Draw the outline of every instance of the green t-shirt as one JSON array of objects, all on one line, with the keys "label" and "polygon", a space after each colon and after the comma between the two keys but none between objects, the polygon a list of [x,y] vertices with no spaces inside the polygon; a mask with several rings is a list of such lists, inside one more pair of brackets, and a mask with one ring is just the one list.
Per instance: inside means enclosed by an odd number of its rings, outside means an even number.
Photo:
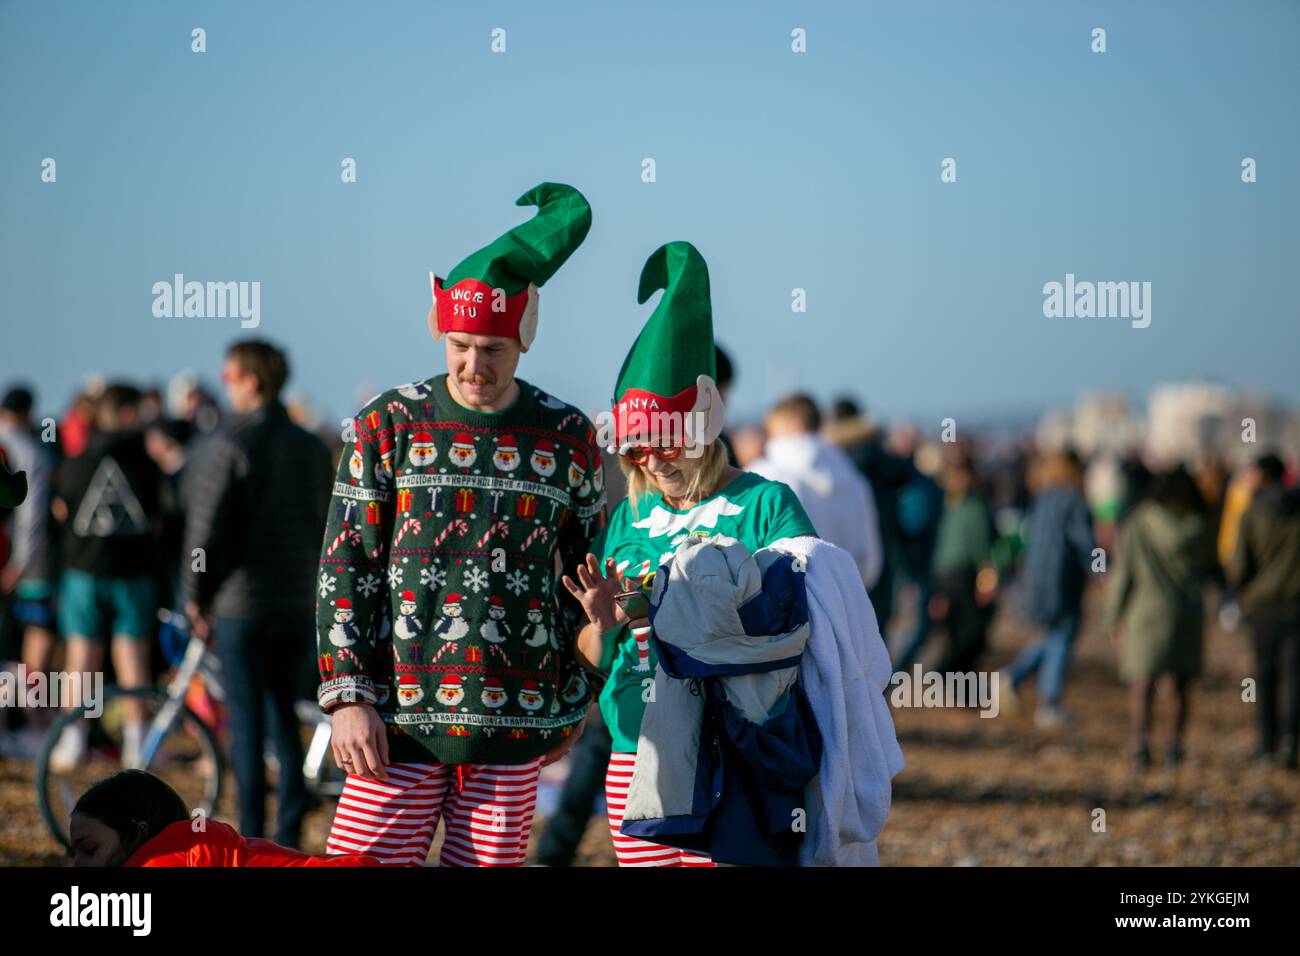
[{"label": "green t-shirt", "polygon": [[[751,553],[785,537],[817,534],[794,492],[787,485],[745,472],[718,492],[687,511],[668,507],[659,492],[644,495],[638,503],[639,520],[633,513],[628,500],[622,501],[591,550],[603,559],[614,558],[621,574],[648,590],[659,566],[670,558],[678,544],[689,535],[708,537],[720,535],[738,539]],[[610,676],[600,696],[601,710],[613,738],[614,753],[635,753],[644,706],[642,695],[652,683],[657,659],[652,644],[644,660],[629,629],[625,627],[618,633],[610,667]]]}]

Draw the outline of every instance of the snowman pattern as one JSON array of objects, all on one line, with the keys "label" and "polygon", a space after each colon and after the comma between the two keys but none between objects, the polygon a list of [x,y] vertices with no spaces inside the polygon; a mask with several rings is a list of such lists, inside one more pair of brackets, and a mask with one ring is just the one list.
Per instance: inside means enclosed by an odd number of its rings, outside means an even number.
[{"label": "snowman pattern", "polygon": [[328,637],[332,645],[341,648],[352,647],[360,638],[360,631],[355,622],[355,614],[350,600],[345,598],[335,602],[334,621],[328,632]]},{"label": "snowman pattern", "polygon": [[505,619],[506,613],[502,598],[498,596],[491,596],[488,611],[488,619],[480,627],[480,635],[490,643],[497,644],[504,642],[512,636],[509,624]]},{"label": "snowman pattern", "polygon": [[420,636],[423,629],[423,623],[415,616],[416,604],[414,593],[410,590],[401,592],[399,607],[399,615],[394,625],[394,633],[398,639],[407,640]]}]

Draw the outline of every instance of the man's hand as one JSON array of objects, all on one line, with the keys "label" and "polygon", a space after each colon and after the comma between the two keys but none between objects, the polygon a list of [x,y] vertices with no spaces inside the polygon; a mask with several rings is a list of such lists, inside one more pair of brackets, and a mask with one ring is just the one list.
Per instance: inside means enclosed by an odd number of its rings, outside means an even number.
[{"label": "man's hand", "polygon": [[589,620],[603,631],[628,622],[628,618],[614,600],[614,595],[626,588],[625,582],[621,581],[613,557],[605,561],[605,573],[602,574],[599,561],[593,554],[588,553],[584,562],[579,564],[576,572],[580,585],[565,574],[561,582],[581,605]]},{"label": "man's hand", "polygon": [[546,766],[556,762],[564,757],[582,735],[587,718],[586,716],[575,726],[573,730],[556,749],[546,754],[543,759],[542,766]]},{"label": "man's hand", "polygon": [[343,771],[378,780],[387,780],[386,765],[389,761],[388,739],[384,724],[373,705],[366,703],[341,704],[331,712],[332,731],[331,746],[337,764]]}]

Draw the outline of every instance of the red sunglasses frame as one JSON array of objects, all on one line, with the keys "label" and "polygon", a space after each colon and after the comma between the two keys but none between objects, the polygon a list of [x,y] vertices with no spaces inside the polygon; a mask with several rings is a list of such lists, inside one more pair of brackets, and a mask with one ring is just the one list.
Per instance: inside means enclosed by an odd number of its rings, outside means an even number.
[{"label": "red sunglasses frame", "polygon": [[664,461],[669,462],[679,459],[685,450],[682,446],[670,446],[664,447],[640,445],[634,445],[620,455],[635,464],[642,464],[647,461],[651,452]]}]

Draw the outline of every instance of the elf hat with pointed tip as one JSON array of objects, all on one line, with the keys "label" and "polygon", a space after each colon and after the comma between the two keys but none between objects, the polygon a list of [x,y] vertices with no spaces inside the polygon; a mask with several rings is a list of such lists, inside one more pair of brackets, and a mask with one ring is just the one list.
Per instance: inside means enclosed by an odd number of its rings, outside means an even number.
[{"label": "elf hat with pointed tip", "polygon": [[24,471],[10,472],[4,451],[0,448],[0,508],[15,509],[25,500],[28,490],[27,477]]},{"label": "elf hat with pointed tip", "polygon": [[722,399],[716,383],[716,363],[707,265],[697,249],[688,242],[678,241],[661,246],[646,260],[640,279],[638,302],[644,304],[659,288],[665,291],[623,363],[614,388],[613,409],[616,445],[610,451],[623,451],[632,443],[681,444],[683,439],[704,446],[719,438],[725,421]]},{"label": "elf hat with pointed tip", "polygon": [[546,182],[534,187],[516,201],[517,206],[537,205],[538,213],[527,222],[513,228],[457,265],[445,280],[429,273],[434,297],[428,323],[438,338],[450,331],[518,339],[526,350],[535,338],[537,321],[537,291],[584,241],[591,224],[591,209],[582,194],[569,185]]}]

